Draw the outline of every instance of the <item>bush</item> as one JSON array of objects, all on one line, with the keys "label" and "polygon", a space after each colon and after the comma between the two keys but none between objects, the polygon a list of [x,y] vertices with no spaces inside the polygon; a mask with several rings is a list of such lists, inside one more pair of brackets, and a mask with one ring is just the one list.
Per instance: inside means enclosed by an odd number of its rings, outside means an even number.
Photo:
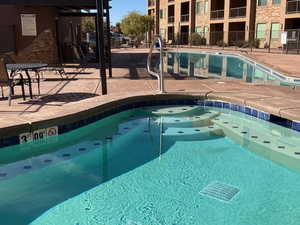
[{"label": "bush", "polygon": [[250,47],[259,48],[260,44],[260,40],[259,39],[256,39],[249,41],[249,45]]},{"label": "bush", "polygon": [[245,41],[239,41],[235,43],[235,46],[241,48],[245,48],[249,47],[250,43],[249,45],[249,42]]},{"label": "bush", "polygon": [[198,46],[202,45],[206,45],[206,39],[199,34],[197,33],[192,33],[189,38],[189,43],[192,45]]},{"label": "bush", "polygon": [[222,40],[221,40],[217,42],[217,46],[222,47],[228,47],[228,44],[226,43]]}]

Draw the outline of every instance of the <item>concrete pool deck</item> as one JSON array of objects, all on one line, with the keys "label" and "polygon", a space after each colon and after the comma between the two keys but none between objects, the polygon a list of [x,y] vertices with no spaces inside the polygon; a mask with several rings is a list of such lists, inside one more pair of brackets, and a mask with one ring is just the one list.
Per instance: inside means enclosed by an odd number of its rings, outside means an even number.
[{"label": "concrete pool deck", "polygon": [[[47,121],[62,117],[69,115],[74,115],[87,110],[92,109],[100,105],[109,104],[110,102],[135,96],[158,95],[157,88],[157,80],[153,79],[146,71],[145,66],[145,61],[148,50],[142,49],[135,50],[118,50],[114,51],[114,55],[113,78],[108,79],[108,96],[101,96],[101,87],[98,70],[96,69],[87,69],[83,72],[78,72],[74,69],[69,69],[70,75],[68,80],[63,79],[51,72],[46,72],[41,83],[41,96],[35,96],[33,100],[28,99],[24,102],[20,95],[20,88],[16,86],[16,96],[12,101],[12,106],[9,108],[7,99],[0,98],[0,136],[19,126],[30,124],[40,121]],[[238,81],[225,81],[211,79],[207,80],[178,80],[168,77],[165,82],[167,94],[184,95],[189,95],[224,100],[238,104],[243,104],[282,117],[292,120],[300,121],[300,88],[294,89],[290,87],[249,84]],[[37,94],[37,85],[33,83],[33,93]],[[27,94],[28,94],[28,88],[24,87]],[[294,64],[295,69],[298,66]],[[5,93],[7,96],[7,89]]]}]

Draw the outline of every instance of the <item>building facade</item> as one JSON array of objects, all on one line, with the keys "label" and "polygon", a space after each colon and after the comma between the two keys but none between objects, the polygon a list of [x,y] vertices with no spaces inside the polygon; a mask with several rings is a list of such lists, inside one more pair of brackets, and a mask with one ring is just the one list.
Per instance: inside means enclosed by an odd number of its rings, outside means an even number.
[{"label": "building facade", "polygon": [[42,62],[50,64],[60,62],[73,57],[70,44],[74,43],[76,38],[80,33],[81,18],[76,15],[76,17],[72,16],[75,12],[80,12],[80,8],[85,9],[95,8],[95,1],[91,0],[18,0],[0,0],[0,56],[5,55],[9,55],[15,62]]},{"label": "building facade", "polygon": [[300,31],[300,0],[148,0],[148,14],[155,18],[155,25],[154,34],[159,35],[167,42],[174,42],[182,44],[188,44],[189,40],[189,36],[193,33],[197,33],[206,39],[206,43],[212,45],[223,43],[230,45],[234,45],[239,42],[246,42],[258,39],[261,47],[269,46],[273,48],[281,47],[281,33],[287,31],[288,40],[295,41],[294,45],[299,45]]}]

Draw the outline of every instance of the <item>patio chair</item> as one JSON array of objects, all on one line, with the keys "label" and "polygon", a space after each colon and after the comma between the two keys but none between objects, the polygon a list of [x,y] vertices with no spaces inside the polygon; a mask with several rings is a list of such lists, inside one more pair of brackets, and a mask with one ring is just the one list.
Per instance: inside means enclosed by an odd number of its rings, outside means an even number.
[{"label": "patio chair", "polygon": [[[0,58],[0,85],[2,93],[2,97],[4,98],[4,92],[3,87],[8,87],[9,91],[8,99],[9,101],[9,106],[11,106],[11,100],[12,96],[14,93],[14,87],[18,85],[20,85],[22,89],[22,94],[24,101],[25,99],[24,80],[22,74],[18,73],[13,74],[13,77],[10,78],[7,71],[6,67],[5,60],[4,58]],[[14,75],[15,76],[18,75],[21,77],[18,79],[13,79]]]}]

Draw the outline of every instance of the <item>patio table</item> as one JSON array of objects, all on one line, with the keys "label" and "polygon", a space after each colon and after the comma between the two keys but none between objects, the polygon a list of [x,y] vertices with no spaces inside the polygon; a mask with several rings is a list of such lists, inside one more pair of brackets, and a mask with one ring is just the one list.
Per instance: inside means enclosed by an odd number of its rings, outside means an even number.
[{"label": "patio table", "polygon": [[11,71],[10,76],[11,77],[17,71],[24,71],[26,75],[28,80],[30,97],[31,99],[33,98],[32,93],[31,77],[30,76],[29,71],[35,71],[37,75],[38,90],[38,94],[40,94],[40,77],[38,72],[37,71],[42,68],[48,66],[48,64],[36,63],[26,63],[24,64],[6,64],[7,69]]}]

